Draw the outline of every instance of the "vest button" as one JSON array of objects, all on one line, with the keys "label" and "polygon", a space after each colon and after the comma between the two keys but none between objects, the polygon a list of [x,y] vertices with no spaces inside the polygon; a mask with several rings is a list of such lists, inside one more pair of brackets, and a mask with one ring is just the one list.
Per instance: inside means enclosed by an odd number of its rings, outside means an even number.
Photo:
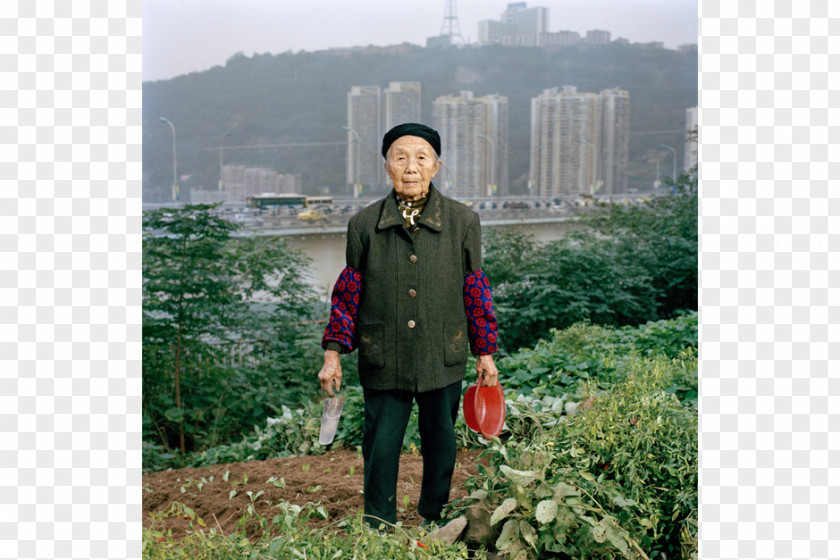
[{"label": "vest button", "polygon": [[408,327],[412,329],[414,328],[416,324],[414,320],[409,320],[408,323]]},{"label": "vest button", "polygon": [[408,292],[409,297],[413,298],[414,297],[416,296],[416,290],[412,289],[409,289]]},{"label": "vest button", "polygon": [[411,255],[409,258],[410,263],[416,263],[418,259],[418,258],[416,255]]}]

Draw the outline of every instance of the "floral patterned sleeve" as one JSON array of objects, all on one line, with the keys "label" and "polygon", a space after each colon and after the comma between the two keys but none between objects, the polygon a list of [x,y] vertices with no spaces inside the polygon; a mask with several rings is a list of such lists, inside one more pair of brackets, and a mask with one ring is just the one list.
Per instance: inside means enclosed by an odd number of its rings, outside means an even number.
[{"label": "floral patterned sleeve", "polygon": [[357,347],[356,327],[360,298],[363,286],[363,277],[360,272],[350,267],[345,267],[335,284],[332,292],[330,317],[323,336],[321,346],[325,349],[329,347],[336,349],[334,342],[340,346],[339,352],[344,353],[352,352]]},{"label": "floral patterned sleeve", "polygon": [[495,353],[497,349],[497,323],[493,309],[492,296],[488,279],[480,268],[465,277],[463,290],[464,296],[464,302],[468,324],[468,335],[471,352],[475,355],[486,355]]}]

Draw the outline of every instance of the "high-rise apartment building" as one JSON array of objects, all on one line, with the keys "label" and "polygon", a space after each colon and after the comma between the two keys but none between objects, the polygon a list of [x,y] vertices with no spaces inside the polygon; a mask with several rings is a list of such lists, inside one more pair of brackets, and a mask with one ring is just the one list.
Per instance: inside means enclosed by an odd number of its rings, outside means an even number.
[{"label": "high-rise apartment building", "polygon": [[600,91],[599,100],[600,137],[598,143],[599,157],[597,182],[599,194],[615,194],[627,192],[627,171],[629,155],[630,97],[628,91],[617,88]]},{"label": "high-rise apartment building", "polygon": [[509,112],[508,98],[498,95],[490,95],[476,99],[471,91],[462,91],[459,95],[441,96],[434,101],[434,113],[435,125],[442,138],[442,155],[443,165],[434,183],[446,194],[462,198],[481,196],[504,195],[508,193],[508,147],[507,143]]},{"label": "high-rise apartment building", "polygon": [[242,165],[224,165],[222,173],[226,187],[227,201],[232,202],[245,202],[248,197],[264,193],[289,193],[300,194],[302,190],[301,174],[280,174],[272,169],[257,167],[249,167]]},{"label": "high-rise apartment building", "polygon": [[554,33],[548,32],[541,34],[540,41],[540,46],[547,47],[561,47],[577,45],[581,43],[581,37],[579,33],[567,30],[563,30]]},{"label": "high-rise apartment building", "polygon": [[504,44],[505,38],[512,37],[515,32],[515,26],[511,24],[496,20],[482,20],[478,22],[478,45]]},{"label": "high-rise apartment building", "polygon": [[540,46],[540,36],[548,30],[548,8],[542,7],[527,8],[527,2],[516,2],[507,4],[507,9],[502,13],[498,21],[490,20],[479,21],[478,33],[479,37],[478,41],[479,45],[500,44],[507,46]]},{"label": "high-rise apartment building", "polygon": [[698,107],[693,107],[686,110],[686,136],[684,144],[684,149],[683,170],[688,171],[698,164],[698,139],[697,135],[698,121]]},{"label": "high-rise apartment building", "polygon": [[348,149],[347,153],[346,174],[348,186],[353,185],[362,185],[364,189],[378,190],[382,181],[383,168],[381,162],[380,144],[381,134],[380,118],[381,112],[381,94],[379,86],[353,86],[347,97],[347,113],[348,117],[347,134]]},{"label": "high-rise apartment building", "polygon": [[552,196],[586,194],[612,194],[626,191],[626,174],[629,140],[629,93],[619,89],[604,90],[599,94],[578,92],[576,86],[565,86],[560,90],[553,88],[544,90],[542,94],[532,99],[531,122],[531,158],[529,187],[533,195]]},{"label": "high-rise apartment building", "polygon": [[611,32],[604,30],[589,30],[586,34],[585,43],[589,45],[600,45],[609,44],[611,39]]},{"label": "high-rise apartment building", "polygon": [[597,121],[597,95],[589,93],[578,93],[575,86],[564,86],[560,92],[557,88],[545,89],[541,95],[532,99],[531,161],[530,186],[534,195],[543,196],[572,195],[594,192],[595,169],[597,150],[595,143]]},{"label": "high-rise apartment building", "polygon": [[397,125],[408,122],[421,122],[421,82],[390,82],[389,86],[384,91],[385,103],[384,128],[382,134]]}]

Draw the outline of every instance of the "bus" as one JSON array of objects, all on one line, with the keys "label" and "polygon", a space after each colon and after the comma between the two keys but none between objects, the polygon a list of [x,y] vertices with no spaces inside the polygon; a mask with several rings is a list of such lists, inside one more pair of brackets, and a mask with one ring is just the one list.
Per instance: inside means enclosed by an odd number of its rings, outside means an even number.
[{"label": "bus", "polygon": [[247,197],[246,202],[246,207],[264,209],[278,207],[324,207],[332,205],[333,201],[332,196],[308,196],[299,194],[279,193],[264,193]]},{"label": "bus", "polygon": [[306,206],[308,207],[312,206],[316,207],[321,206],[328,206],[332,205],[333,201],[332,196],[307,196],[306,199]]},{"label": "bus", "polygon": [[283,193],[263,193],[258,195],[250,196],[246,198],[246,206],[253,208],[257,208],[261,209],[277,207],[303,207],[307,206],[307,197],[303,195]]}]

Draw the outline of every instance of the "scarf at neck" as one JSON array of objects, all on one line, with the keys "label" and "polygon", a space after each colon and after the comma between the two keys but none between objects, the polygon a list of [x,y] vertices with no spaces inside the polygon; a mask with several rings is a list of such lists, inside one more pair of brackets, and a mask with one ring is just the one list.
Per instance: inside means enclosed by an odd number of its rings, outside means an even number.
[{"label": "scarf at neck", "polygon": [[405,222],[405,226],[409,228],[415,225],[416,221],[419,217],[429,197],[428,193],[424,196],[417,200],[410,201],[402,200],[397,194],[396,198],[399,210]]}]

